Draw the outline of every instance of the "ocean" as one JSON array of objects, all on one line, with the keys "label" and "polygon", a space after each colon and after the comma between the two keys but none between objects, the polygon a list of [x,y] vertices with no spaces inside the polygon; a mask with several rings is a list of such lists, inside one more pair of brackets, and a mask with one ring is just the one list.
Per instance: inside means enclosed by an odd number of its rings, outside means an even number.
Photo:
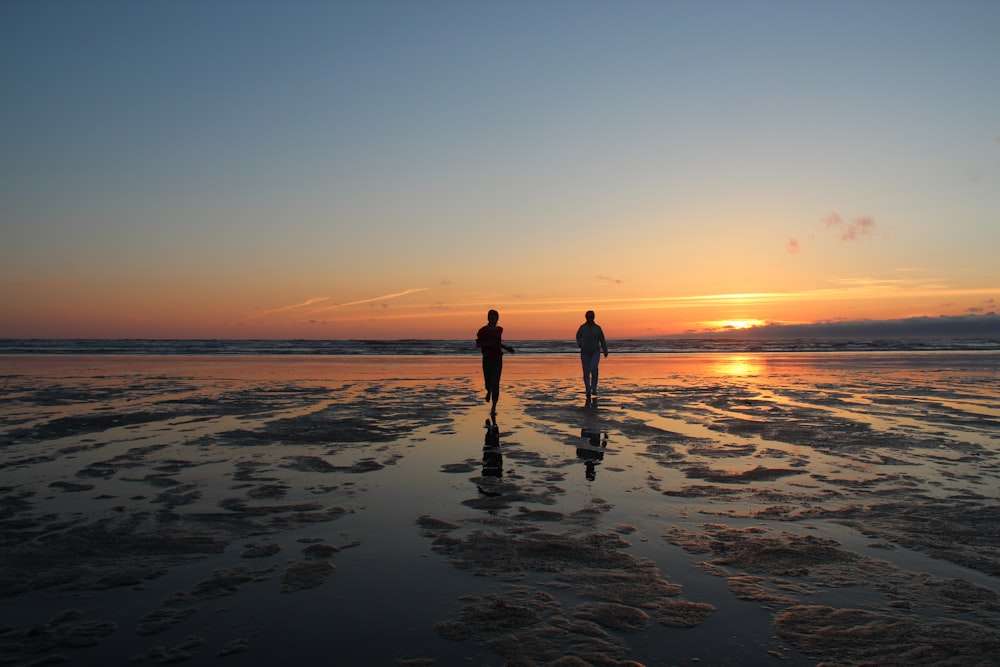
[{"label": "ocean", "polygon": [[[473,340],[194,340],[108,339],[0,339],[0,354],[11,355],[58,354],[69,355],[222,355],[268,356],[275,355],[336,356],[358,355],[399,356],[458,356],[479,354]],[[930,337],[891,339],[799,338],[752,339],[679,337],[675,338],[637,338],[608,340],[611,354],[749,353],[840,352],[867,352],[1000,351],[1000,338],[956,338]],[[574,340],[523,340],[505,340],[523,355],[556,355],[577,353]]]}]

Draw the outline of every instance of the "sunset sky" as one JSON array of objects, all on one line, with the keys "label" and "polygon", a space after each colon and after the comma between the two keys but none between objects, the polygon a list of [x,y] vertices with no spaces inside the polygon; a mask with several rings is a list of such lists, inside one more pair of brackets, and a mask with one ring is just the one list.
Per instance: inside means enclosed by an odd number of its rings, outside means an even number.
[{"label": "sunset sky", "polygon": [[325,1],[183,0],[108,1],[4,0],[0,16],[0,337],[265,338],[471,338],[490,308],[498,309],[509,338],[570,338],[590,308],[612,339],[759,324],[984,314],[1000,310],[1000,6],[996,0],[763,0]]}]

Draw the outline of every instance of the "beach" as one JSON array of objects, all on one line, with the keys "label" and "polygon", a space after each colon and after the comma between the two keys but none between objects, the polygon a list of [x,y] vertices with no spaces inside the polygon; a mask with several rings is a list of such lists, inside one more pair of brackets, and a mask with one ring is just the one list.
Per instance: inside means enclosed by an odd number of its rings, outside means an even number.
[{"label": "beach", "polygon": [[614,355],[602,360],[600,394],[587,406],[575,355],[507,355],[495,420],[487,405],[477,356],[295,356],[0,355],[0,522],[4,555],[0,570],[0,664],[275,664],[284,661],[345,665],[942,665],[995,665],[1000,651],[1000,352],[831,352],[797,353]]}]

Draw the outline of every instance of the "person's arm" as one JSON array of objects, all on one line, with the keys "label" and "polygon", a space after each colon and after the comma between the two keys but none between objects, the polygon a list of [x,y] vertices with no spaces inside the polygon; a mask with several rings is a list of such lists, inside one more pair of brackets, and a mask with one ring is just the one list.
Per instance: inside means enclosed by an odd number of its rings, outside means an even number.
[{"label": "person's arm", "polygon": [[605,359],[608,355],[608,350],[606,341],[602,328],[599,334],[599,340]]},{"label": "person's arm", "polygon": [[503,343],[502,340],[502,331],[497,337],[497,343],[498,347],[511,353],[515,352],[514,348]]},{"label": "person's arm", "polygon": [[581,325],[578,329],[576,336],[576,340],[578,347],[582,349],[583,343],[583,328]]}]

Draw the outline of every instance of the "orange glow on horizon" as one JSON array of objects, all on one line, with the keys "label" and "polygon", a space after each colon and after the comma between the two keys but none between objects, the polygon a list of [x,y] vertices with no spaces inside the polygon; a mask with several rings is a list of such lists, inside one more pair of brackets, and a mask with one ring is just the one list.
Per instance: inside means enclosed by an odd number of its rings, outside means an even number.
[{"label": "orange glow on horizon", "polygon": [[710,321],[702,323],[704,329],[712,331],[723,331],[742,330],[760,326],[767,324],[765,320],[751,318],[747,319],[733,319],[717,321]]},{"label": "orange glow on horizon", "polygon": [[675,293],[658,296],[647,291],[615,296],[606,291],[589,297],[471,292],[425,283],[397,284],[387,281],[374,289],[346,288],[307,292],[302,286],[260,286],[156,285],[154,290],[122,282],[85,293],[80,289],[25,289],[10,293],[4,308],[11,316],[0,319],[0,337],[18,338],[381,339],[465,339],[484,323],[487,309],[496,308],[510,340],[571,339],[587,311],[593,309],[609,338],[632,338],[739,331],[768,324],[801,324],[860,319],[880,320],[922,316],[957,315],[990,308],[988,299],[1000,289],[931,287],[922,283],[874,288],[871,281],[839,282],[842,287],[793,291],[679,295]]}]

